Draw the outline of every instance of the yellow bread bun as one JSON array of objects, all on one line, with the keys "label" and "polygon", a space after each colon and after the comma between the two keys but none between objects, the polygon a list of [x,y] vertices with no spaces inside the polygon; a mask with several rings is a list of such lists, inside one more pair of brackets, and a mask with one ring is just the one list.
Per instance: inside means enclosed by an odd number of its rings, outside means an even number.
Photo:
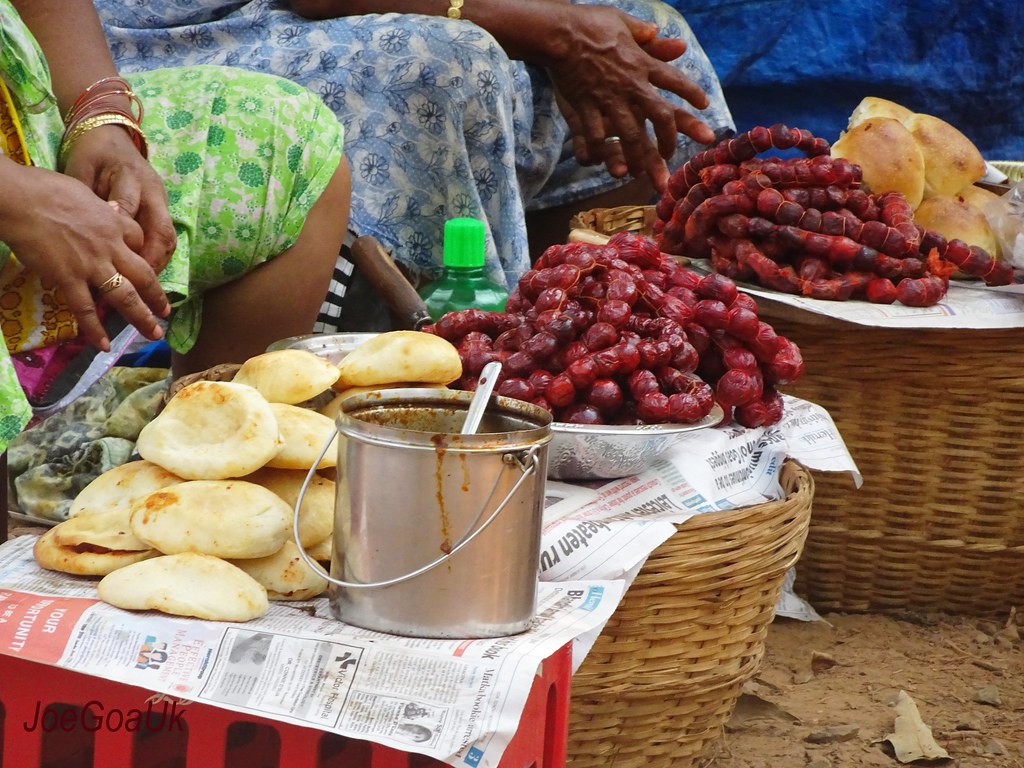
[{"label": "yellow bread bun", "polygon": [[325,444],[332,442],[316,467],[320,469],[336,466],[338,449],[335,425],[330,418],[312,410],[298,406],[281,403],[271,403],[270,406],[276,418],[284,445],[275,455],[268,460],[265,466],[280,469],[306,470],[310,468]]},{"label": "yellow bread bun", "polygon": [[34,559],[42,568],[81,576],[104,576],[126,566],[157,556],[158,552],[152,549],[140,550],[112,550],[88,544],[73,546],[62,545],[57,541],[59,525],[43,533],[36,541],[33,550]]},{"label": "yellow bread bun", "polygon": [[334,386],[336,390],[341,391],[355,386],[366,387],[408,381],[447,385],[462,376],[462,365],[457,349],[448,341],[438,336],[418,331],[392,331],[379,334],[358,346],[338,363],[340,375]]},{"label": "yellow bread bun", "polygon": [[880,117],[892,118],[902,122],[913,114],[913,111],[895,102],[882,98],[869,96],[862,99],[852,112],[848,122],[848,128],[852,128],[868,119]]},{"label": "yellow bread bun", "polygon": [[846,132],[831,146],[832,157],[840,157],[861,166],[863,183],[871,193],[897,192],[902,193],[912,208],[917,208],[924,195],[925,163],[921,150],[910,131],[897,119],[885,117],[873,117],[862,121]]},{"label": "yellow bread bun", "polygon": [[155,610],[174,615],[189,616],[207,620],[243,622],[264,615],[269,607],[266,589],[241,569],[217,557],[189,552],[158,557],[128,566],[103,578],[96,587],[101,600],[117,607],[130,610]]},{"label": "yellow bread bun", "polygon": [[248,574],[266,589],[270,600],[307,600],[317,596],[326,590],[328,582],[325,578],[310,568],[302,558],[295,543],[289,539],[277,552],[262,558],[229,561]]},{"label": "yellow bread bun", "polygon": [[958,239],[970,245],[981,247],[991,255],[997,255],[998,247],[995,236],[984,213],[979,209],[966,201],[964,197],[951,195],[938,195],[924,199],[914,214],[915,222],[926,229],[937,232],[948,240]]},{"label": "yellow bread bun", "polygon": [[979,180],[985,174],[985,162],[980,152],[964,134],[944,120],[927,114],[916,113],[903,121],[920,148],[924,161],[924,197],[956,194],[969,185]]},{"label": "yellow bread bun", "polygon": [[111,468],[95,478],[78,493],[72,502],[69,512],[69,518],[118,508],[124,511],[126,521],[132,499],[183,481],[183,479],[154,463],[144,460],[136,460]]},{"label": "yellow bread bun", "polygon": [[[334,481],[315,473],[307,486],[299,512],[299,539],[303,546],[309,547],[330,538],[333,530],[336,487]],[[265,467],[244,479],[276,493],[293,511],[300,492],[308,471]]]},{"label": "yellow bread bun", "polygon": [[264,557],[277,551],[291,535],[293,512],[287,503],[267,488],[243,480],[199,481],[180,483],[137,499],[133,506],[130,522],[132,532],[142,541],[165,554],[192,552],[233,559]]},{"label": "yellow bread bun", "polygon": [[338,379],[338,368],[331,362],[308,350],[292,349],[282,349],[255,356],[245,361],[232,379],[235,383],[246,384],[255,388],[271,403],[297,404],[310,399],[329,389]]},{"label": "yellow bread bun", "polygon": [[283,447],[276,418],[270,404],[256,389],[247,385],[221,381],[197,381],[179,390],[162,411],[141,430],[136,446],[141,457],[186,480],[215,480],[244,476],[263,466]]}]

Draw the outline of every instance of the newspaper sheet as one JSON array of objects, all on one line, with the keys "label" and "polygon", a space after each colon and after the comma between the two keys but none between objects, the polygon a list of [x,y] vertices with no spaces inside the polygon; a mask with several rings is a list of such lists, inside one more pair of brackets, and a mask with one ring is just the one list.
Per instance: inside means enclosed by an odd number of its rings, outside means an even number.
[{"label": "newspaper sheet", "polygon": [[94,581],[42,570],[33,560],[34,536],[22,536],[0,546],[0,653],[74,670],[164,694],[380,743],[403,751],[422,753],[456,766],[496,766],[517,728],[540,662],[574,638],[604,624],[617,606],[625,585],[620,581],[542,583],[540,587],[537,616],[528,632],[506,637],[464,641],[405,638],[359,629],[333,619],[324,598],[300,604],[274,603],[265,617],[242,624],[201,621],[148,612],[127,612],[99,602]]},{"label": "newspaper sheet", "polygon": [[864,301],[832,301],[804,298],[743,284],[742,289],[749,294],[813,313],[862,325],[893,328],[990,329],[1024,327],[1024,284],[1018,283],[1008,286],[988,287],[979,281],[953,281],[942,301],[931,307],[910,307],[899,304],[874,304]]}]

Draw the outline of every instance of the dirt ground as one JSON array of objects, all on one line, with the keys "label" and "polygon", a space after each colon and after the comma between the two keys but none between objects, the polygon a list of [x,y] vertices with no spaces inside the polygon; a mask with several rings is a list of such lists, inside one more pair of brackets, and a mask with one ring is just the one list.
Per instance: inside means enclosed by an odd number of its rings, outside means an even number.
[{"label": "dirt ground", "polygon": [[[825,615],[826,623],[777,619],[769,629],[765,661],[739,701],[717,756],[706,764],[709,768],[892,768],[902,765],[1008,768],[1024,768],[1024,615],[1015,611],[993,620],[936,615]],[[917,754],[939,754],[917,746],[928,744],[928,733],[949,758],[908,760]],[[896,758],[890,736],[905,749],[903,762]],[[913,729],[915,704],[921,725]],[[902,715],[897,729],[897,706]]]}]

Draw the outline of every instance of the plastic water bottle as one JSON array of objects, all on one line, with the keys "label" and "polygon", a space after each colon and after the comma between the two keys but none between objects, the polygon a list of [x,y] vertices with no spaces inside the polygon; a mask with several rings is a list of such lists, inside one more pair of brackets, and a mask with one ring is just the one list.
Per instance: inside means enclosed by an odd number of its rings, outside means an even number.
[{"label": "plastic water bottle", "polygon": [[485,270],[485,227],[482,221],[470,218],[456,218],[445,221],[443,245],[443,271],[440,278],[421,289],[420,293],[434,322],[447,312],[470,308],[494,311],[504,311],[508,297],[507,290],[488,279]]}]

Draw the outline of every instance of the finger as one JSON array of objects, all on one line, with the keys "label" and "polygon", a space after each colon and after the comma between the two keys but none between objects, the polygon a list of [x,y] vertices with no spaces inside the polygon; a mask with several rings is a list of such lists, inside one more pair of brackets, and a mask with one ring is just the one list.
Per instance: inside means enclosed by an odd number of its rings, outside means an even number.
[{"label": "finger", "polygon": [[686,101],[697,109],[706,109],[710,103],[707,93],[696,83],[681,73],[669,64],[658,62],[656,66],[652,66],[649,81],[654,88],[665,90],[675,94]]},{"label": "finger", "polygon": [[140,210],[138,220],[143,229],[145,238],[140,254],[155,273],[159,273],[167,265],[177,246],[178,238],[171,218],[166,208],[157,209],[145,204]]},{"label": "finger", "polygon": [[621,15],[634,40],[638,45],[643,46],[648,44],[656,39],[658,34],[658,28],[656,24],[652,23],[622,12]]},{"label": "finger", "polygon": [[637,109],[619,109],[610,121],[616,133],[621,139],[621,148],[624,161],[628,168],[629,173],[635,177],[639,177],[645,175],[650,164],[650,155],[657,156],[657,151],[646,128],[646,124]]},{"label": "finger", "polygon": [[668,62],[673,61],[683,55],[687,49],[687,43],[683,40],[676,38],[662,38],[658,37],[641,46],[648,55],[663,62]]},{"label": "finger", "polygon": [[607,135],[605,127],[605,121],[600,112],[593,105],[589,104],[579,108],[578,113],[581,125],[580,132],[585,144],[587,156],[591,163],[601,162],[605,156],[606,152],[604,142]]},{"label": "finger", "polygon": [[713,129],[697,117],[683,110],[676,111],[676,127],[679,132],[702,144],[710,144],[715,141],[715,134]]},{"label": "finger", "polygon": [[[150,214],[140,215],[145,197],[142,183],[135,174],[127,172],[117,172],[109,180],[109,188],[106,195],[108,204],[125,215],[125,219],[131,223],[125,225],[127,229],[123,237],[125,244],[135,252],[141,254],[146,248],[149,232],[145,215],[153,216]],[[159,194],[166,202],[166,194],[161,187]]]},{"label": "finger", "polygon": [[154,270],[143,260],[134,253],[115,262],[115,268],[120,266],[120,272],[124,274],[143,303],[155,315],[164,319],[170,312],[169,302]]},{"label": "finger", "polygon": [[574,155],[580,165],[589,165],[594,164],[588,154],[581,121],[576,110],[556,91],[556,103],[567,124],[572,142]]},{"label": "finger", "polygon": [[81,282],[77,282],[73,285],[63,286],[63,290],[67,307],[74,314],[81,338],[104,352],[110,351],[110,341],[97,313],[95,301],[86,284]]},{"label": "finger", "polygon": [[116,272],[96,287],[102,300],[118,312],[146,338],[152,340],[157,340],[163,337],[163,331],[149,307],[143,300],[133,284],[123,273]]},{"label": "finger", "polygon": [[607,169],[610,175],[616,178],[621,178],[625,176],[629,173],[629,168],[624,156],[622,148],[622,141],[618,136],[610,135],[605,140],[605,148],[606,152],[604,161]]}]

